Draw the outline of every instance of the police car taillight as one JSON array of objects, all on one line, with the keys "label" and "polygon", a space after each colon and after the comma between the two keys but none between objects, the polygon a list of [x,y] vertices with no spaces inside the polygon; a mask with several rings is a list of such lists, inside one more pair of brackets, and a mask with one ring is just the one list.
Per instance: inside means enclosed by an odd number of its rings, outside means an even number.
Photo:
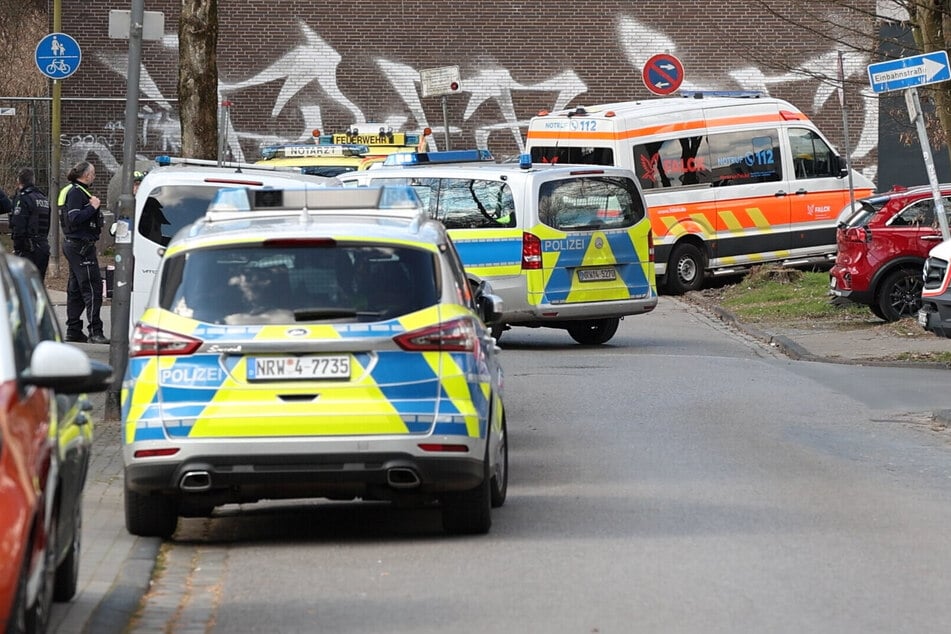
[{"label": "police car taillight", "polygon": [[192,354],[202,345],[203,341],[188,336],[140,324],[136,326],[133,332],[129,347],[129,357],[154,356],[172,356]]},{"label": "police car taillight", "polygon": [[648,241],[648,250],[649,262],[655,262],[655,251],[654,244],[653,235],[651,230],[649,230],[647,235]]},{"label": "police car taillight", "polygon": [[542,261],[541,240],[533,234],[525,232],[523,235],[521,268],[524,270],[534,270],[542,268]]},{"label": "police car taillight", "polygon": [[456,351],[467,352],[476,350],[478,346],[478,341],[472,321],[467,318],[459,318],[399,335],[393,338],[396,344],[406,351]]}]

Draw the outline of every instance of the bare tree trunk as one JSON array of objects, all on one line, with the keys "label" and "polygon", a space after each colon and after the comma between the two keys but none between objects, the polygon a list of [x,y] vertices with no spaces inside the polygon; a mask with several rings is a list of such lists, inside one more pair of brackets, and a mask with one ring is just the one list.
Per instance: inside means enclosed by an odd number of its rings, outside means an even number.
[{"label": "bare tree trunk", "polygon": [[183,0],[179,22],[179,78],[178,93],[183,157],[191,158],[216,159],[218,147],[218,86],[217,55],[218,25],[217,0]]},{"label": "bare tree trunk", "polygon": [[[922,53],[951,49],[951,13],[951,3],[947,0],[917,0],[907,2],[906,7],[908,11],[915,39]],[[946,144],[951,135],[951,89],[946,82],[931,87],[930,93],[934,101],[935,113],[939,120],[943,138],[941,140],[945,145],[951,157],[951,144]]]}]

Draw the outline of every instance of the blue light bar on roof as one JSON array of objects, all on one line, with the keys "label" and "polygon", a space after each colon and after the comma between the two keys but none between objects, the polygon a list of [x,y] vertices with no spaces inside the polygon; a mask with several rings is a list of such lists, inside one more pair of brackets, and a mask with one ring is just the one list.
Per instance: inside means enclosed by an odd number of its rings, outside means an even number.
[{"label": "blue light bar on roof", "polygon": [[494,158],[488,150],[448,150],[450,151],[394,153],[388,156],[384,162],[384,166],[397,166],[475,162],[494,162]]}]

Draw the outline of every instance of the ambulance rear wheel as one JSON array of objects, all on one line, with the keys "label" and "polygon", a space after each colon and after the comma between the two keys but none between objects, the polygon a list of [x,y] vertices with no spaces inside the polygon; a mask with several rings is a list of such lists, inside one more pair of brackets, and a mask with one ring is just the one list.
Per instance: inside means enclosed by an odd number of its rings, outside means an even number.
[{"label": "ambulance rear wheel", "polygon": [[607,342],[614,336],[619,326],[620,318],[607,318],[605,319],[600,319],[581,321],[574,323],[567,328],[569,335],[578,343],[584,345],[599,345]]},{"label": "ambulance rear wheel", "polygon": [[704,265],[702,253],[698,247],[690,243],[681,243],[674,248],[667,265],[666,288],[670,294],[679,295],[690,291],[699,290],[703,285]]}]

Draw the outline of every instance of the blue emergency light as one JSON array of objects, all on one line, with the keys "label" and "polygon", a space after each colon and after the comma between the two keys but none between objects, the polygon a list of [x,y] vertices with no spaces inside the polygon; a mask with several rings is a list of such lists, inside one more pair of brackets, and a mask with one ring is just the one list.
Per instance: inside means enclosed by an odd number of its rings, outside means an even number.
[{"label": "blue emergency light", "polygon": [[434,152],[417,152],[395,153],[388,156],[384,162],[384,166],[401,166],[435,164],[461,163],[472,162],[494,162],[494,158],[488,150],[449,150]]}]

